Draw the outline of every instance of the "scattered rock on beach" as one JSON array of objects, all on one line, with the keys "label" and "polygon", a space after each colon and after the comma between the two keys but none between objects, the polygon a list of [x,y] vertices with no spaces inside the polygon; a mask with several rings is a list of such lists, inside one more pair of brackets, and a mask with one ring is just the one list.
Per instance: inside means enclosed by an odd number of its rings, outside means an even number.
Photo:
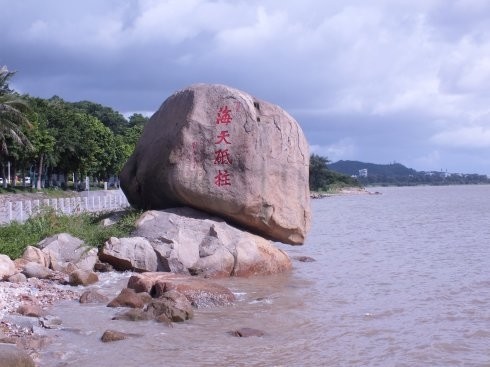
[{"label": "scattered rock on beach", "polygon": [[52,276],[53,272],[52,270],[36,262],[29,262],[24,266],[23,270],[23,274],[28,278],[48,279]]},{"label": "scattered rock on beach", "polygon": [[97,290],[91,289],[89,290],[88,290],[83,293],[82,294],[79,299],[79,302],[83,304],[88,303],[105,303],[109,301],[108,297],[100,293]]},{"label": "scattered rock on beach", "polygon": [[99,252],[99,257],[101,261],[109,263],[116,269],[120,271],[130,270],[135,271],[157,271],[157,256],[150,242],[145,238],[140,237],[122,238],[111,237]]},{"label": "scattered rock on beach", "polygon": [[227,288],[205,279],[168,273],[159,272],[161,273],[148,273],[136,274],[130,277],[128,281],[128,287],[136,290],[151,293],[153,297],[157,298],[171,290],[175,290],[184,295],[191,303],[194,307],[199,308],[214,306],[223,306],[232,304],[235,300],[234,294]]},{"label": "scattered rock on beach", "polygon": [[96,283],[99,279],[96,273],[95,272],[81,269],[79,269],[69,274],[69,284],[73,286],[77,286],[80,285],[85,286],[90,285]]},{"label": "scattered rock on beach", "polygon": [[132,289],[127,288],[123,288],[118,296],[111,301],[106,307],[120,307],[139,308],[143,308],[146,304],[150,302],[152,298],[148,293],[144,292],[137,293]]},{"label": "scattered rock on beach", "polygon": [[2,254],[0,254],[0,279],[1,281],[4,277],[8,277],[16,273],[16,268],[14,263],[10,258],[9,256]]},{"label": "scattered rock on beach", "polygon": [[42,251],[48,259],[51,269],[63,272],[70,262],[74,264],[76,268],[86,270],[93,270],[94,265],[97,260],[97,249],[86,246],[83,241],[67,233],[60,233],[45,239],[37,245]]},{"label": "scattered rock on beach", "polygon": [[19,348],[13,344],[4,344],[0,343],[0,367],[35,367],[35,364],[31,357],[23,350]]}]

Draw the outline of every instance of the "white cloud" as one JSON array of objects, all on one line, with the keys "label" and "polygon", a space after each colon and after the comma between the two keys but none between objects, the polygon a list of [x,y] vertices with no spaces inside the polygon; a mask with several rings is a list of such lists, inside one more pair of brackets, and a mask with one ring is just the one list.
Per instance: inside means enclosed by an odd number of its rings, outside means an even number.
[{"label": "white cloud", "polygon": [[456,148],[473,148],[477,149],[482,148],[490,148],[490,127],[476,126],[468,126],[466,127],[458,128],[451,130],[441,132],[433,136],[431,140],[438,145]]},{"label": "white cloud", "polygon": [[311,145],[310,148],[311,153],[312,153],[327,157],[330,161],[334,162],[340,160],[345,160],[354,159],[357,149],[356,145],[353,139],[349,138],[345,138],[333,144],[327,145]]}]

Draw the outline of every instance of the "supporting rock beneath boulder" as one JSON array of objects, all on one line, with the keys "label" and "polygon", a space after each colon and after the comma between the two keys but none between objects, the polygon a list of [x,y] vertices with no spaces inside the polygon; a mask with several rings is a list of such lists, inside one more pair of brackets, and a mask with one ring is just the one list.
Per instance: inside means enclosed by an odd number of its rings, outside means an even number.
[{"label": "supporting rock beneath boulder", "polygon": [[162,211],[151,211],[143,213],[136,223],[136,228],[132,235],[136,237],[119,239],[111,238],[100,251],[100,258],[109,263],[119,270],[160,271],[216,277],[266,275],[280,273],[291,270],[292,266],[288,255],[283,251],[277,248],[269,241],[261,237],[231,226],[221,219],[190,208],[175,208]]}]

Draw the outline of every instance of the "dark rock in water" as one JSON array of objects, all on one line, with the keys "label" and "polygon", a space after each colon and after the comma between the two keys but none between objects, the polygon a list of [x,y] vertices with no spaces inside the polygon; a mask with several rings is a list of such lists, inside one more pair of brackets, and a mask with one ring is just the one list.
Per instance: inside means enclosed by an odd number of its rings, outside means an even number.
[{"label": "dark rock in water", "polygon": [[126,163],[120,175],[121,186],[131,204],[136,208],[161,210],[178,206],[191,206],[222,217],[254,232],[285,243],[302,244],[310,225],[309,187],[308,183],[309,149],[303,133],[297,122],[281,108],[268,102],[259,100],[244,92],[222,85],[196,84],[178,92],[169,97],[152,117],[146,126],[133,154]]},{"label": "dark rock in water", "polygon": [[313,258],[308,256],[292,256],[292,259],[296,260],[300,262],[314,262],[317,261]]},{"label": "dark rock in water", "polygon": [[244,327],[233,331],[230,331],[229,334],[233,336],[240,337],[253,337],[251,336],[261,337],[265,335],[263,331],[256,329]]},{"label": "dark rock in water", "polygon": [[48,315],[49,316],[41,317],[39,320],[40,325],[44,328],[49,329],[58,329],[62,326],[62,321],[59,317]]},{"label": "dark rock in water", "polygon": [[173,327],[172,324],[172,320],[169,319],[165,314],[161,314],[155,318],[155,321],[159,323],[162,323],[168,327]]},{"label": "dark rock in water", "polygon": [[224,306],[232,304],[235,300],[235,296],[229,289],[225,287],[205,279],[189,276],[179,275],[168,273],[143,273],[132,275],[128,282],[128,287],[140,291],[151,292],[152,296],[157,298],[171,290],[175,290],[186,296],[193,306],[199,308],[213,306]]},{"label": "dark rock in water", "polygon": [[182,294],[174,290],[172,290],[163,294],[160,298],[156,299],[149,303],[147,309],[149,313],[153,314],[156,319],[163,315],[170,320],[174,322],[181,322],[193,318],[193,310],[190,301]]},{"label": "dark rock in water", "polygon": [[143,308],[145,304],[149,303],[151,300],[151,296],[145,292],[137,293],[132,289],[124,288],[117,297],[112,300],[106,307],[120,307],[139,308]]},{"label": "dark rock in water", "polygon": [[4,344],[0,343],[0,367],[35,367],[35,364],[31,357],[24,351],[18,348],[12,344]]},{"label": "dark rock in water", "polygon": [[114,270],[113,266],[108,263],[99,261],[97,261],[94,266],[94,271],[103,272],[109,272],[114,271]]},{"label": "dark rock in water", "polygon": [[116,320],[135,321],[141,321],[150,320],[153,318],[151,314],[141,309],[131,309],[127,311],[119,314],[118,314],[112,318],[112,320]]},{"label": "dark rock in water", "polygon": [[80,285],[85,286],[96,283],[99,279],[96,273],[92,271],[80,269],[79,269],[69,274],[69,284],[73,286],[77,286]]},{"label": "dark rock in water", "polygon": [[80,297],[79,302],[83,304],[88,303],[105,303],[109,301],[109,298],[106,296],[93,289],[92,289],[85,291]]},{"label": "dark rock in water", "polygon": [[107,342],[111,342],[118,341],[126,339],[132,335],[130,334],[121,332],[113,330],[106,330],[103,334],[101,338],[101,341],[107,343]]}]

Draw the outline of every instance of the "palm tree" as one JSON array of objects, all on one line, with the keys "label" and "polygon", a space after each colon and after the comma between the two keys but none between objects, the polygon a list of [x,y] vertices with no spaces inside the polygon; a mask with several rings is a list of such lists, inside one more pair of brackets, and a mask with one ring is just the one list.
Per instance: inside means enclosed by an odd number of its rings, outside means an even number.
[{"label": "palm tree", "polygon": [[[12,141],[24,146],[29,149],[33,147],[23,132],[21,127],[25,126],[30,127],[31,125],[26,115],[30,110],[28,105],[15,93],[9,89],[8,82],[9,78],[15,73],[9,71],[6,66],[0,67],[0,162],[3,161],[4,156],[8,155],[8,143]],[[3,179],[3,186],[6,187],[7,183],[5,179],[3,169],[1,173]]]}]

